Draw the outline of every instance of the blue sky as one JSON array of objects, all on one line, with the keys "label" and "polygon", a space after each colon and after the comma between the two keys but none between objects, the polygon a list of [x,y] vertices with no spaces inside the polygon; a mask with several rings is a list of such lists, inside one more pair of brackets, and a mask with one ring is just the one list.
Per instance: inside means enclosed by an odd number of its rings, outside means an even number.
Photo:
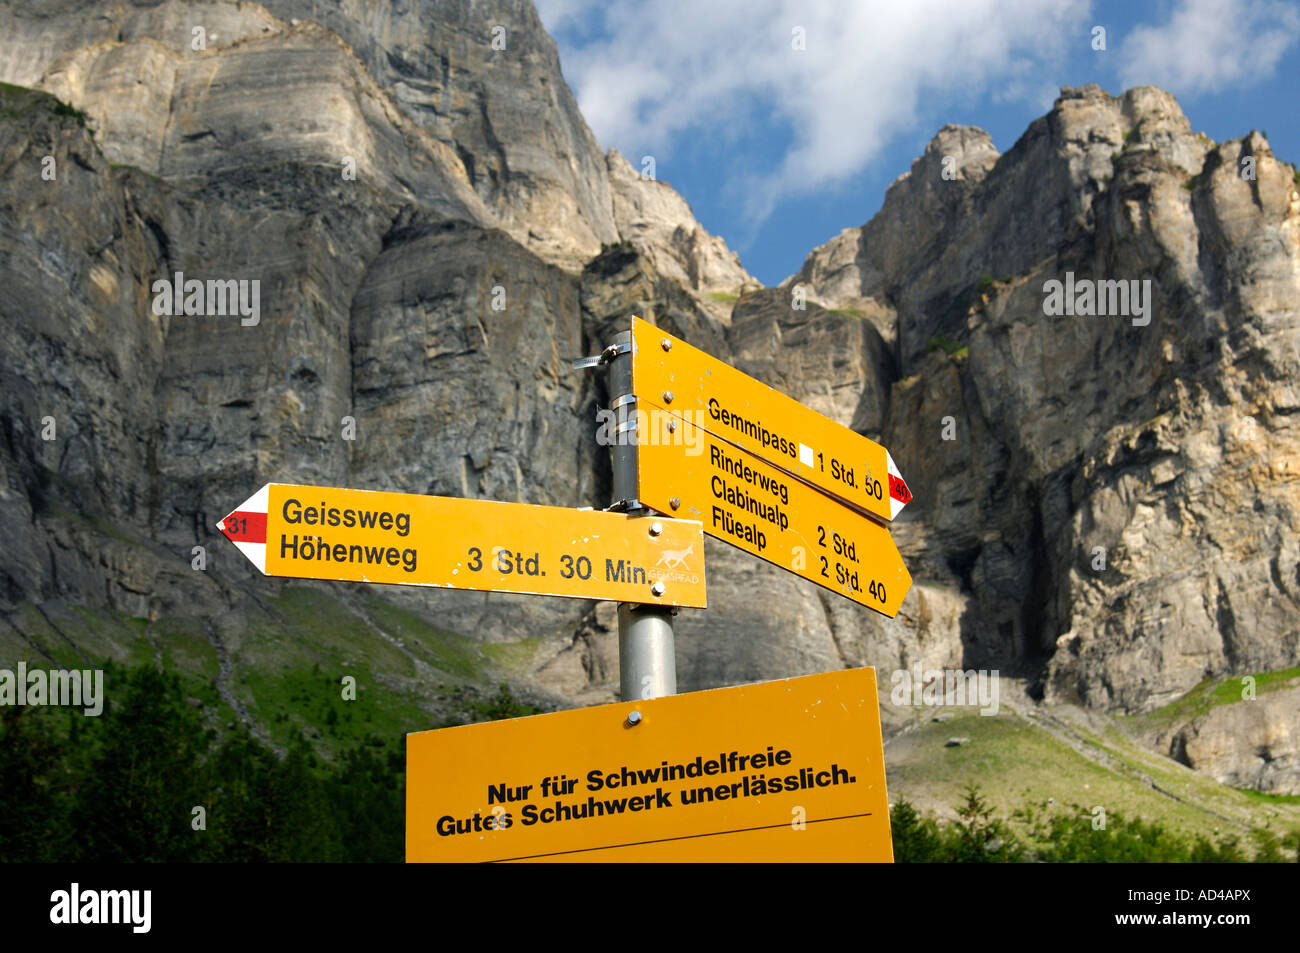
[{"label": "blue sky", "polygon": [[[618,148],[639,169],[642,156],[654,156],[657,177],[683,194],[706,229],[723,237],[752,275],[771,286],[796,271],[809,251],[845,229],[864,224],[880,207],[886,190],[946,122],[987,129],[1000,152],[1010,149],[1032,120],[1048,111],[1060,87],[1096,82],[1112,93],[1150,83],[1174,93],[1194,128],[1219,141],[1266,129],[1275,153],[1285,161],[1300,162],[1300,3],[1277,0],[1159,0],[1120,2],[1076,0],[711,0],[535,0],[543,21],[557,42],[566,78],[602,148]],[[1105,50],[1098,50],[1097,26],[1105,28]]]}]

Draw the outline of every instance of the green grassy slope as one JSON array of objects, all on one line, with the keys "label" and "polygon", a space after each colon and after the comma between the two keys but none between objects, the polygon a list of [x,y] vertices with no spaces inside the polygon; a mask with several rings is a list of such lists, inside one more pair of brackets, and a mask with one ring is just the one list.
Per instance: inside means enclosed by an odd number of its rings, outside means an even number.
[{"label": "green grassy slope", "polygon": [[[499,704],[498,687],[502,680],[522,670],[537,648],[533,640],[487,647],[466,636],[436,627],[409,610],[390,604],[374,593],[330,593],[309,584],[289,585],[262,603],[262,612],[238,620],[165,617],[152,621],[106,610],[23,604],[0,625],[0,667],[28,666],[71,668],[99,667],[106,662],[129,666],[151,661],[187,679],[195,706],[203,709],[212,727],[223,733],[242,721],[260,738],[282,749],[296,730],[304,734],[325,758],[358,740],[378,736],[400,739],[409,731],[486,720]],[[345,699],[346,678],[355,679],[355,699]]]},{"label": "green grassy slope", "polygon": [[[1226,787],[1140,745],[1117,722],[1088,713],[1087,722],[1068,709],[1039,708],[1029,718],[1005,707],[997,716],[982,716],[974,709],[948,709],[953,716],[944,722],[925,721],[886,742],[887,782],[891,800],[906,799],[924,811],[951,818],[967,784],[977,783],[990,804],[1009,817],[1016,808],[1053,800],[1057,809],[1076,805],[1087,814],[1097,807],[1161,824],[1173,830],[1214,839],[1233,834],[1244,840],[1253,827],[1280,833],[1300,828],[1300,798],[1270,798]],[[945,747],[950,738],[970,739],[958,747]],[[1097,721],[1106,725],[1098,732]]]}]

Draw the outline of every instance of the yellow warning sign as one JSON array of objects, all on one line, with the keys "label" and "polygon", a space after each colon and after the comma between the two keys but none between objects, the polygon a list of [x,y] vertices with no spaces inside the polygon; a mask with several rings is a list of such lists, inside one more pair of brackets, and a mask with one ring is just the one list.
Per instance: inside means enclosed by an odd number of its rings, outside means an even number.
[{"label": "yellow warning sign", "polygon": [[893,861],[875,670],[851,670],[407,735],[407,861]]},{"label": "yellow warning sign", "polygon": [[707,606],[701,525],[690,520],[630,516],[609,512],[340,488],[269,484],[217,524],[219,528],[265,575],[546,595],[701,608]]},{"label": "yellow warning sign", "polygon": [[887,449],[700,350],[634,316],[633,321],[633,389],[639,403],[647,401],[795,475],[835,497],[883,519],[892,520],[913,497]]},{"label": "yellow warning sign", "polygon": [[[638,500],[657,510],[701,522],[706,533],[886,615],[894,618],[913,582],[888,529],[739,448],[644,401],[637,406],[650,426],[638,426]],[[673,422],[671,433],[664,422]]]}]

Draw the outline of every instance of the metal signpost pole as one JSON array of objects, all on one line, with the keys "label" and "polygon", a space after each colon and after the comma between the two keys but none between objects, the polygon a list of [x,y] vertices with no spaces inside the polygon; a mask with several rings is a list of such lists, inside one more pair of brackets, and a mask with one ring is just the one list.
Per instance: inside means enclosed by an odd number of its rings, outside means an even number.
[{"label": "metal signpost pole", "polygon": [[[676,694],[673,618],[674,610],[669,607],[621,603],[618,612],[621,698],[626,701],[652,698]],[[610,349],[616,354],[610,362],[609,383],[612,409],[617,423],[615,439],[611,448],[614,505],[634,514],[641,513],[649,515],[637,498],[637,460],[636,405],[632,390],[632,336],[630,331],[617,334]]]}]

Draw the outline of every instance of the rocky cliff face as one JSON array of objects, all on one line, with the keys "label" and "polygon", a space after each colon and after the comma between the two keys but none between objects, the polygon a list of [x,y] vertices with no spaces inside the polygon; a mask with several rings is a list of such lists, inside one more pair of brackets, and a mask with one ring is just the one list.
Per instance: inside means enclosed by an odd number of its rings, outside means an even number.
[{"label": "rocky cliff face", "polygon": [[[867,304],[896,324],[899,378],[880,434],[907,459],[929,560],[946,564],[972,598],[962,623],[963,643],[974,658],[1042,658],[1044,694],[1104,708],[1144,711],[1177,697],[1208,675],[1280,668],[1293,663],[1297,646],[1296,432],[1293,421],[1300,294],[1300,201],[1294,168],[1277,160],[1259,133],[1220,146],[1194,134],[1171,96],[1147,87],[1116,98],[1089,87],[1064,91],[1052,114],[1033,124],[1011,152],[997,159],[980,131],[946,127],[890,194],[876,220],[814,252],[788,286],[802,284],[830,304]],[[1149,279],[1152,296],[1146,316],[1050,316],[1044,313],[1048,281]],[[908,222],[936,222],[935,233],[906,232]],[[956,178],[943,180],[942,163],[950,156]]]},{"label": "rocky cliff face", "polygon": [[1170,728],[1155,733],[1150,740],[1156,749],[1166,751],[1175,759],[1227,785],[1286,795],[1300,795],[1300,742],[1296,741],[1297,714],[1300,710],[1300,685],[1288,687],[1234,703],[1216,706]]},{"label": "rocky cliff face", "polygon": [[[682,690],[870,664],[882,668],[996,668],[1028,677],[1040,697],[1115,711],[1150,711],[1210,677],[1288,668],[1300,659],[1300,521],[1297,516],[1300,198],[1294,173],[1257,133],[1220,145],[1193,134],[1173,98],[1150,87],[1113,98],[1095,87],[1071,90],[1003,156],[980,129],[945,126],[870,222],[823,245],[782,288],[762,289],[667,184],[646,180],[618,153],[602,154],[581,117],[531,3],[55,1],[40,5],[0,0],[0,81],[51,93],[0,91],[0,495],[16,525],[0,555],[3,656],[131,655],[135,638],[159,651],[194,619],[233,707],[256,719],[254,681],[272,655],[282,669],[355,656],[276,634],[287,586],[259,575],[213,531],[215,519],[272,479],[587,507],[609,500],[608,459],[593,437],[604,381],[568,368],[639,314],[889,446],[916,495],[894,532],[916,582],[897,621],[886,620],[721,544],[707,544],[711,609],[678,617]],[[618,685],[613,607],[560,600],[387,590],[365,593],[510,658],[513,677],[556,705],[610,700]],[[191,277],[260,281],[261,320],[154,313],[151,283],[180,271]],[[1074,279],[1150,281],[1148,317],[1046,315],[1045,285]],[[1270,772],[1221,771],[1279,791],[1294,772],[1294,710],[1269,702]],[[359,594],[321,585],[388,651],[414,652],[412,637]],[[377,681],[427,699],[453,667],[374,662]],[[70,619],[84,609],[128,620],[100,642]]]}]

